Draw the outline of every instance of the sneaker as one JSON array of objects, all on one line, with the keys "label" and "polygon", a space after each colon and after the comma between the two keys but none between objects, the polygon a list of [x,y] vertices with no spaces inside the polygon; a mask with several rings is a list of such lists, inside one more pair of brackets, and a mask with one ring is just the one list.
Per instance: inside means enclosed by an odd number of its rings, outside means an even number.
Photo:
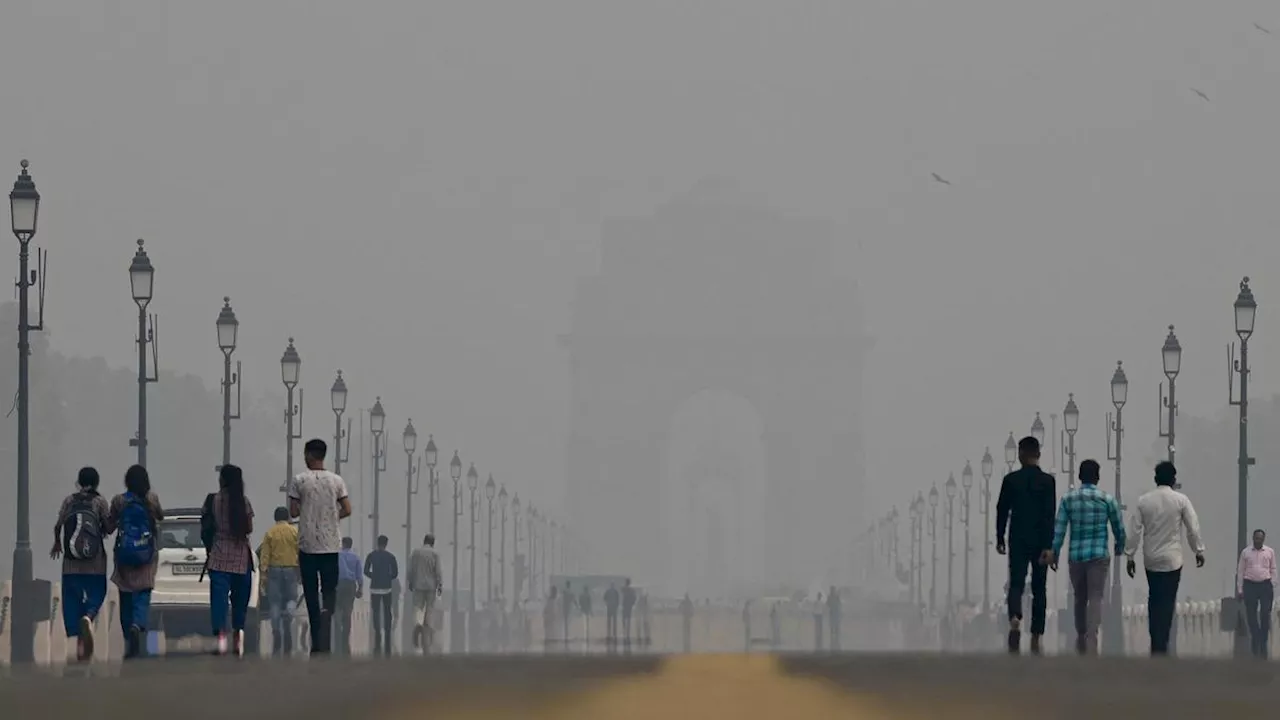
[{"label": "sneaker", "polygon": [[92,619],[87,616],[81,616],[79,623],[79,631],[78,656],[81,661],[87,661],[93,658],[95,639],[93,632],[94,631]]},{"label": "sneaker", "polygon": [[1034,633],[1031,637],[1031,644],[1030,648],[1032,655],[1038,656],[1042,654],[1041,640],[1042,636]]},{"label": "sneaker", "polygon": [[1016,654],[1020,653],[1020,642],[1021,638],[1020,627],[1021,622],[1020,618],[1010,618],[1010,627],[1007,640],[1008,652],[1012,654]]},{"label": "sneaker", "polygon": [[244,657],[244,632],[242,629],[234,631],[232,638],[232,653],[237,657]]},{"label": "sneaker", "polygon": [[136,658],[142,655],[143,647],[143,633],[141,628],[137,625],[130,625],[125,658]]},{"label": "sneaker", "polygon": [[228,639],[225,632],[218,632],[215,637],[215,645],[214,654],[219,656],[228,654]]},{"label": "sneaker", "polygon": [[1087,654],[1087,643],[1084,635],[1077,635],[1075,644],[1077,653],[1081,656]]}]

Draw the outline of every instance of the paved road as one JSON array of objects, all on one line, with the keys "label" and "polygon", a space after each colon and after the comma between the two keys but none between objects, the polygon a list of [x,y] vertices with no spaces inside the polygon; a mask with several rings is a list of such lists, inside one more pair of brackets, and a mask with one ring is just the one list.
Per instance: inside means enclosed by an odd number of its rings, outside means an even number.
[{"label": "paved road", "polygon": [[1204,719],[1273,711],[1280,689],[1277,664],[1134,659],[1014,658],[995,656],[828,655],[824,656],[697,655],[666,658],[479,657],[355,662],[273,663],[264,661],[199,658],[71,669],[58,676],[47,674],[15,675],[0,680],[0,706],[8,718],[90,717],[100,720],[150,717],[271,719],[300,718],[315,720],[442,718],[556,718],[562,720],[762,718],[834,718],[984,720],[1039,718]]}]

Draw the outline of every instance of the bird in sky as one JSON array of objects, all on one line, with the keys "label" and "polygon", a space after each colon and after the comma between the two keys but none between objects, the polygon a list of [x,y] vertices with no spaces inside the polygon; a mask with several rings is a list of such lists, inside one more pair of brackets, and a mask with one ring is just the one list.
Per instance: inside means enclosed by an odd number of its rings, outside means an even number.
[{"label": "bird in sky", "polygon": [[935,172],[936,173],[932,173],[932,177],[936,182],[947,185],[951,185],[952,183],[945,179]]},{"label": "bird in sky", "polygon": [[1271,31],[1266,28],[1255,22],[1253,24],[1255,28],[1264,33],[1269,35],[1272,34]]},{"label": "bird in sky", "polygon": [[1191,88],[1194,93],[1207,102],[1211,102],[1209,97],[1203,92],[1195,88]]}]

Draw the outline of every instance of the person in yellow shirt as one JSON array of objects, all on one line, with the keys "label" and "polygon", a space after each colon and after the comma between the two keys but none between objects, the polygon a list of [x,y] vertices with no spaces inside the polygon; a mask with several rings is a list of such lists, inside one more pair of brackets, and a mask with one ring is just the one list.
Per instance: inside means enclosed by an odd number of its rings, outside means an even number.
[{"label": "person in yellow shirt", "polygon": [[288,656],[292,651],[292,607],[296,602],[299,577],[298,529],[289,520],[287,508],[279,507],[274,512],[275,525],[265,533],[260,550],[260,590],[267,604],[273,634],[273,657]]}]

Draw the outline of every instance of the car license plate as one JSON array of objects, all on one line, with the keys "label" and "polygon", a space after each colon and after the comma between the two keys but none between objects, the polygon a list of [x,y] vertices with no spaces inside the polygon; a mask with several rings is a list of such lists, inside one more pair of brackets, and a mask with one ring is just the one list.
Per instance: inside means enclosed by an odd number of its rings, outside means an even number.
[{"label": "car license plate", "polygon": [[203,564],[190,563],[188,564],[174,564],[172,567],[172,571],[173,575],[199,575],[203,568]]}]

